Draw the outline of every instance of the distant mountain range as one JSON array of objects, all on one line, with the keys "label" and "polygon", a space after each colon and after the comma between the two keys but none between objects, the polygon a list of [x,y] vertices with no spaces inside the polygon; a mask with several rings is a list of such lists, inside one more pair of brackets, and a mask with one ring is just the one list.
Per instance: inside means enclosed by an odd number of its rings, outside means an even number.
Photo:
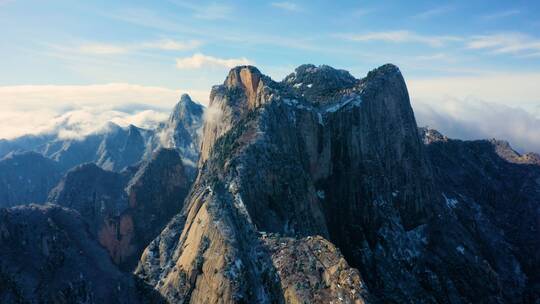
[{"label": "distant mountain range", "polygon": [[538,303],[540,292],[540,155],[533,153],[519,154],[502,140],[463,141],[449,138],[431,128],[418,128],[402,74],[397,66],[386,64],[368,73],[366,77],[358,80],[346,71],[326,66],[303,65],[278,83],[251,66],[232,68],[222,85],[213,86],[207,109],[183,95],[167,120],[152,130],[110,124],[106,129],[79,139],[63,139],[55,133],[0,141],[0,239],[0,303],[497,303]]},{"label": "distant mountain range", "polygon": [[[82,138],[64,139],[57,134],[50,134],[38,136],[34,135],[25,136],[11,140],[4,140],[0,141],[0,176],[0,206],[10,206],[27,203],[44,203],[49,192],[58,182],[61,176],[69,170],[82,164],[93,163],[104,170],[118,172],[151,158],[153,153],[163,147],[177,150],[181,155],[190,179],[195,178],[200,132],[202,126],[204,106],[192,101],[188,95],[183,95],[178,103],[174,108],[168,120],[160,125],[154,130],[142,129],[132,125],[123,128],[113,123],[109,123],[100,131]],[[20,183],[29,183],[34,187],[26,187]],[[19,195],[17,191],[25,193]]]}]

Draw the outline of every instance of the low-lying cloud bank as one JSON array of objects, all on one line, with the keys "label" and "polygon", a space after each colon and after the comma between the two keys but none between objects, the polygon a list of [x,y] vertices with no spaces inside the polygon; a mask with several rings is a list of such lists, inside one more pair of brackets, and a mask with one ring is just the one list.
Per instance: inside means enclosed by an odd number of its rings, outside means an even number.
[{"label": "low-lying cloud bank", "polygon": [[[105,84],[72,86],[54,85],[0,86],[0,137],[9,139],[28,134],[56,133],[65,138],[78,138],[104,129],[110,121],[122,126],[131,124],[145,128],[153,128],[160,122],[165,120],[183,92],[189,93],[193,99],[207,105],[208,91],[173,90],[165,88],[127,84]],[[449,137],[463,139],[475,139],[494,138],[507,140],[520,152],[531,151],[540,153],[540,97],[537,93],[537,83],[540,83],[540,74],[498,75],[491,75],[464,77],[451,77],[435,79],[412,79],[407,81],[417,121],[420,126],[427,125],[440,131]],[[213,111],[206,115],[213,115]]]},{"label": "low-lying cloud bank", "polygon": [[440,131],[451,138],[466,139],[478,139],[495,138],[509,141],[514,148],[521,152],[540,152],[540,95],[537,90],[540,82],[540,73],[492,73],[488,74],[462,77],[447,77],[427,79],[412,79],[407,81],[412,104],[416,117],[418,125],[423,126],[427,125]]},{"label": "low-lying cloud bank", "polygon": [[80,109],[67,111],[63,113],[47,110],[19,111],[0,111],[0,138],[5,138],[9,139],[24,135],[33,134],[33,135],[44,134],[56,134],[63,139],[79,139],[91,134],[103,131],[108,127],[108,122],[112,122],[123,127],[127,126],[131,124],[144,128],[154,128],[158,123],[163,121],[167,118],[168,114],[163,111],[148,109],[140,111],[123,111],[107,109],[102,107],[91,107],[85,106]]},{"label": "low-lying cloud bank", "polygon": [[[130,124],[145,128],[152,128],[158,123],[166,119],[183,91],[159,87],[145,86],[120,83],[94,85],[36,85],[0,86],[0,138],[10,139],[20,136],[30,134],[57,133],[63,138],[78,138],[101,130],[107,126],[107,122],[113,122],[121,126],[126,126]],[[195,91],[187,91],[196,100],[207,99],[207,92]]]},{"label": "low-lying cloud bank", "polygon": [[429,126],[442,132],[451,138],[464,139],[481,139],[492,138],[508,140],[515,149],[521,152],[540,152],[540,119],[531,113],[523,109],[472,99],[464,99],[448,98],[437,103],[417,101],[413,102],[416,118],[419,126]]}]

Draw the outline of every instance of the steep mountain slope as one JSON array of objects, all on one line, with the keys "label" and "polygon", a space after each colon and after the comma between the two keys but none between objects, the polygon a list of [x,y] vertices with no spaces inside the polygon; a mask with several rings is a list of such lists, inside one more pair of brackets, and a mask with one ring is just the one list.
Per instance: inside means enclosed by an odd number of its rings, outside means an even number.
[{"label": "steep mountain slope", "polygon": [[124,303],[157,302],[160,298],[152,298],[150,293],[147,293],[142,285],[137,286],[136,282],[132,277],[121,272],[112,264],[105,251],[88,233],[83,222],[77,213],[57,206],[49,205],[29,205],[0,210],[0,302],[5,303]]},{"label": "steep mountain slope", "polygon": [[[467,214],[474,224],[454,215],[431,160],[419,134],[403,77],[397,67],[388,64],[368,73],[366,78],[357,80],[347,72],[324,66],[303,65],[278,84],[253,67],[245,66],[231,70],[223,85],[213,87],[201,145],[200,170],[183,210],[145,250],[136,273],[171,302],[212,303],[323,301],[331,298],[351,302],[409,302],[420,303],[501,302],[518,303],[526,300],[527,283],[518,259],[504,247],[504,236],[480,216],[470,210]],[[307,263],[313,260],[306,249],[314,247],[309,238],[317,235],[329,241],[320,241],[333,252],[341,251],[346,261],[340,268],[347,280],[356,282],[343,290],[326,285],[328,276],[310,276],[307,280],[292,271],[288,264],[297,261],[296,255],[305,252]],[[504,252],[492,260],[490,254],[502,248]],[[298,264],[297,271],[304,272],[306,266]],[[291,289],[293,280],[299,284]],[[470,229],[482,224],[482,229]],[[339,260],[339,252],[332,260]]]},{"label": "steep mountain slope", "polygon": [[[486,261],[495,268],[508,268],[508,273],[514,271],[521,280],[515,289],[525,289],[523,301],[532,303],[540,297],[540,240],[538,232],[540,231],[540,165],[538,156],[533,153],[522,155],[513,150],[507,142],[494,140],[468,141],[454,140],[439,136],[432,136],[439,133],[431,130],[424,132],[430,157],[434,166],[438,183],[443,190],[446,202],[462,225],[480,237],[476,239],[477,243],[483,250]],[[513,277],[509,276],[503,281],[506,289],[512,286]],[[505,256],[511,257],[511,264],[505,264]]]},{"label": "steep mountain slope", "polygon": [[34,152],[13,152],[0,159],[0,207],[8,207],[21,204],[37,203],[44,202],[50,189],[58,182],[61,177],[61,169],[58,163]]},{"label": "steep mountain slope", "polygon": [[200,147],[200,139],[201,135],[204,111],[204,107],[197,103],[193,102],[189,95],[183,94],[177,104],[173,109],[167,122],[158,128],[157,132],[156,140],[160,140],[158,144],[166,148],[174,148],[179,150],[183,158],[185,164],[194,176],[195,174],[197,160],[198,162]]},{"label": "steep mountain slope", "polygon": [[92,234],[109,252],[115,263],[120,265],[122,269],[130,269],[134,267],[141,253],[151,240],[157,236],[168,221],[181,210],[184,199],[192,182],[187,178],[181,158],[177,151],[168,149],[158,149],[153,155],[151,159],[120,173],[105,170],[92,163],[79,166],[69,171],[59,184],[52,190],[49,196],[50,202],[77,210],[88,224]]}]

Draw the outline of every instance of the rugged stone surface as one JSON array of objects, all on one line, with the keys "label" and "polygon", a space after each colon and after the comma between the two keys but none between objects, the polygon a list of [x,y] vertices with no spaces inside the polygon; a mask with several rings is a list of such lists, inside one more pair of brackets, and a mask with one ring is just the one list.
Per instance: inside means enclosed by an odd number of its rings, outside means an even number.
[{"label": "rugged stone surface", "polygon": [[49,191],[57,184],[61,177],[61,169],[58,163],[34,152],[13,152],[0,159],[0,207],[7,207],[24,204],[45,202]]},{"label": "rugged stone surface", "polygon": [[186,94],[181,96],[180,100],[174,108],[167,122],[159,127],[156,133],[155,141],[157,141],[156,145],[168,148],[173,148],[179,150],[189,175],[193,178],[196,176],[196,167],[199,157],[204,110],[203,106],[195,102]]},{"label": "rugged stone surface", "polygon": [[277,270],[280,280],[285,302],[290,303],[366,303],[368,296],[367,291],[358,271],[350,267],[334,245],[320,236],[308,237],[302,239],[274,237],[265,235],[263,238],[270,249],[273,263]]},{"label": "rugged stone surface", "polygon": [[158,149],[153,155],[151,159],[142,163],[138,167],[118,173],[104,170],[94,164],[88,164],[82,165],[70,171],[50,194],[48,201],[77,210],[89,225],[91,232],[109,252],[114,262],[124,269],[133,269],[137,262],[143,250],[153,238],[157,236],[168,221],[182,209],[184,199],[191,184],[184,170],[181,157],[177,151],[169,149]]},{"label": "rugged stone surface", "polygon": [[178,213],[182,208],[192,182],[186,172],[185,167],[178,151],[163,148],[156,151],[150,160],[143,163],[128,184],[126,188],[129,199],[129,208],[120,216],[133,219],[133,234],[131,243],[134,248],[134,252],[128,260],[129,268],[134,268],[143,250],[162,230],[172,217]]},{"label": "rugged stone surface", "polygon": [[[199,175],[182,211],[146,250],[135,272],[171,302],[212,303],[323,301],[346,294],[343,289],[330,289],[332,293],[323,295],[310,284],[312,277],[289,273],[291,266],[279,262],[299,251],[309,261],[307,237],[319,235],[333,243],[351,266],[357,268],[344,270],[345,282],[360,281],[355,290],[362,296],[347,299],[352,301],[404,303],[521,302],[533,299],[520,263],[494,224],[471,204],[461,217],[451,208],[453,195],[447,194],[432,154],[426,150],[424,143],[445,144],[449,139],[431,132],[428,140],[418,131],[403,77],[396,66],[385,65],[369,73],[366,78],[357,80],[344,71],[305,65],[279,83],[261,74],[256,68],[245,66],[232,69],[223,85],[213,87],[203,135]],[[297,250],[278,250],[279,246],[265,238],[268,233]],[[296,280],[308,290],[290,286]],[[498,250],[504,251],[495,258],[491,255]],[[532,199],[529,206],[539,206]],[[530,248],[539,248],[534,242]]]},{"label": "rugged stone surface", "polygon": [[110,260],[106,252],[91,236],[86,230],[84,222],[76,212],[55,205],[29,205],[0,210],[0,302],[5,303],[127,303],[158,302],[160,298],[153,298],[129,275],[120,272]]},{"label": "rugged stone surface", "polygon": [[[481,257],[491,277],[495,277],[500,285],[492,287],[493,291],[506,296],[506,302],[517,302],[534,303],[535,299],[540,298],[540,257],[539,253],[540,243],[539,233],[540,229],[540,166],[535,159],[529,159],[514,151],[507,142],[494,140],[464,141],[447,139],[446,141],[433,142],[427,146],[436,174],[437,182],[440,186],[448,208],[452,211],[451,215],[475,236],[473,246],[480,249],[481,254],[477,255]],[[468,246],[461,245],[460,250],[465,255],[471,254]],[[488,283],[477,286],[486,288]],[[441,232],[447,227],[440,227]]]}]

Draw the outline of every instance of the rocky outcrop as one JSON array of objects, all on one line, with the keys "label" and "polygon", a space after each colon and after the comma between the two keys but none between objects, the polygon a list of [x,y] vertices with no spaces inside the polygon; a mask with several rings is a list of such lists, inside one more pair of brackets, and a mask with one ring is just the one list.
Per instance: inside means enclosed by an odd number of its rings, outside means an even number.
[{"label": "rocky outcrop", "polygon": [[196,177],[196,166],[199,157],[204,110],[203,106],[193,101],[187,94],[183,94],[171,113],[167,122],[159,127],[156,133],[155,141],[157,141],[156,145],[167,148],[177,149],[180,153],[187,171],[191,178]]},{"label": "rocky outcrop", "polygon": [[162,230],[169,220],[181,210],[191,185],[191,181],[186,173],[185,167],[178,151],[169,149],[160,149],[155,152],[150,160],[143,163],[125,188],[129,198],[129,208],[122,214],[121,218],[130,218],[133,223],[132,231],[131,244],[134,248],[134,252],[128,257],[124,257],[130,269],[134,268],[143,250]]},{"label": "rocky outcrop", "polygon": [[91,236],[86,230],[84,222],[76,212],[53,205],[29,205],[0,210],[0,272],[0,302],[5,303],[126,303],[159,302],[160,298],[146,292],[132,277],[121,272],[111,262],[106,252]]},{"label": "rocky outcrop", "polygon": [[[434,133],[418,131],[403,77],[397,67],[385,64],[358,81],[346,72],[323,66],[304,65],[281,82],[275,82],[252,67],[244,66],[233,69],[223,84],[212,89],[208,116],[204,126],[199,174],[183,209],[144,252],[136,273],[171,302],[210,303],[324,301],[343,298],[348,301],[437,303],[482,302],[519,302],[527,299],[526,282],[518,257],[507,251],[494,260],[489,254],[505,244],[505,239],[483,214],[470,205],[462,218],[451,208],[453,196],[447,196],[431,153],[426,150],[424,143],[444,144],[449,140]],[[293,273],[295,259],[317,265],[318,252],[310,253],[310,248],[322,249],[330,241],[337,249],[328,249],[324,255],[342,270],[318,275],[296,264],[302,270]],[[328,275],[336,280],[350,283],[322,290],[318,289]],[[420,133],[429,135],[431,139],[423,141]],[[341,263],[339,250],[347,262]]]},{"label": "rocky outcrop", "polygon": [[177,151],[168,149],[158,149],[153,155],[151,159],[140,164],[135,168],[118,173],[104,170],[94,164],[88,164],[82,165],[70,171],[50,194],[48,201],[77,210],[89,225],[91,232],[108,251],[115,263],[125,270],[134,268],[143,250],[153,238],[159,234],[167,222],[182,209],[184,199],[191,184],[185,172],[181,157]]},{"label": "rocky outcrop", "polygon": [[48,192],[57,184],[61,177],[61,169],[58,163],[34,152],[13,152],[0,159],[0,207],[8,207],[18,205],[33,203],[42,203],[46,201]]},{"label": "rocky outcrop", "polygon": [[286,303],[352,303],[359,304],[367,302],[368,295],[363,282],[358,271],[350,267],[342,256],[332,243],[319,236],[302,238],[303,239],[277,237],[263,235],[263,239],[271,252],[273,263],[277,270]]}]

